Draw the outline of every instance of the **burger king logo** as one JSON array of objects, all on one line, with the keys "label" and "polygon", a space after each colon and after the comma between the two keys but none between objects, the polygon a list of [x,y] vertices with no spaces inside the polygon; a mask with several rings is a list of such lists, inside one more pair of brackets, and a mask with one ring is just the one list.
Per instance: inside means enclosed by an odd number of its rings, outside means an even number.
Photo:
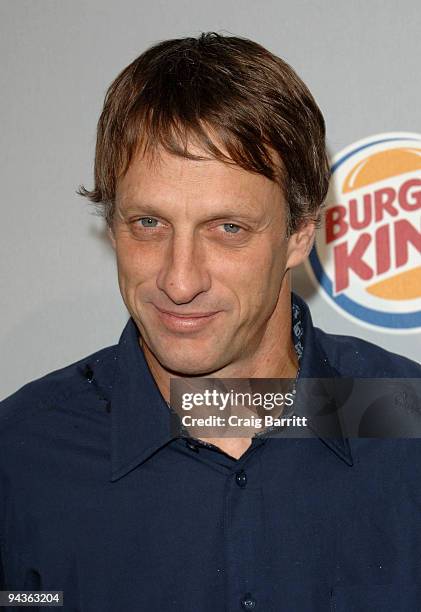
[{"label": "burger king logo", "polygon": [[327,200],[323,225],[317,233],[315,243],[308,262],[312,277],[322,289],[322,294],[345,315],[364,324],[397,331],[421,329],[421,135],[410,133],[386,133],[359,141],[339,153],[333,160],[331,182]]}]

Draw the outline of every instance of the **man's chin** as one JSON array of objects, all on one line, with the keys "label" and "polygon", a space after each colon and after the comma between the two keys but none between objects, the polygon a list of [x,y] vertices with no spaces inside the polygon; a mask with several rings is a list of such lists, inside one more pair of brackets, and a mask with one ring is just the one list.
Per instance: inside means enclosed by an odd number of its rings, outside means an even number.
[{"label": "man's chin", "polygon": [[202,338],[199,344],[198,338],[186,340],[181,343],[177,338],[169,337],[164,334],[157,336],[155,333],[155,337],[145,338],[141,342],[144,352],[150,354],[149,356],[157,360],[164,369],[174,374],[178,373],[188,375],[201,375],[209,372],[213,372],[224,367],[226,361],[227,349],[223,349],[219,346],[215,347],[215,338]]},{"label": "man's chin", "polygon": [[210,376],[222,368],[224,364],[209,360],[204,361],[199,359],[195,360],[191,359],[167,359],[160,363],[169,373],[178,376]]}]

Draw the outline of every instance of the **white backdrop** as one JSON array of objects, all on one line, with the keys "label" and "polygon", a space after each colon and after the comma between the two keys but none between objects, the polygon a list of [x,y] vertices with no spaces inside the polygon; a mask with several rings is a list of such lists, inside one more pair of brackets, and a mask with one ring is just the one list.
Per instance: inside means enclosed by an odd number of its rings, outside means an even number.
[{"label": "white backdrop", "polygon": [[[418,0],[363,0],[318,1],[314,0],[241,0],[172,0],[148,2],[141,0],[0,0],[1,99],[1,239],[2,316],[0,322],[2,356],[0,397],[7,395],[31,379],[68,364],[104,346],[116,343],[128,316],[119,294],[113,253],[105,239],[102,221],[91,214],[89,204],[74,193],[80,183],[91,186],[96,124],[107,86],[122,68],[153,43],[164,39],[192,35],[211,30],[253,38],[289,62],[309,85],[326,118],[329,150],[332,155],[357,140],[378,133],[394,131],[421,132],[420,96],[421,10]],[[295,277],[295,290],[308,300],[316,323],[328,331],[358,336],[418,360],[420,333],[394,334],[364,327],[342,316],[317,294],[303,269]]]}]

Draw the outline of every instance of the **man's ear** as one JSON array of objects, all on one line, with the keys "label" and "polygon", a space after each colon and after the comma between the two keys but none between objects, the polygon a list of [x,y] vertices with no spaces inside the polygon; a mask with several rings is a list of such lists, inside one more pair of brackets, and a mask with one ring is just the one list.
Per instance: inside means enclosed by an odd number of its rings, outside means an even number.
[{"label": "man's ear", "polygon": [[307,220],[309,221],[304,221],[296,232],[292,234],[288,240],[286,269],[290,269],[293,268],[301,264],[309,255],[314,242],[316,228],[314,220]]},{"label": "man's ear", "polygon": [[113,228],[109,225],[108,224],[107,230],[108,236],[110,240],[112,246],[115,251],[116,245],[115,237],[114,235]]}]

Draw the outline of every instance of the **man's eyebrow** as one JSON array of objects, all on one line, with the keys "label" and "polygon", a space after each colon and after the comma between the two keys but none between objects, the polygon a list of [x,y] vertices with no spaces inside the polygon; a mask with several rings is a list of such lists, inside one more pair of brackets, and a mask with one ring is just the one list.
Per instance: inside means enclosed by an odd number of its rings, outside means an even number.
[{"label": "man's eyebrow", "polygon": [[124,201],[117,202],[117,207],[127,212],[135,212],[139,211],[146,212],[154,212],[156,213],[159,208],[159,205],[155,205],[141,202],[122,200]]}]

